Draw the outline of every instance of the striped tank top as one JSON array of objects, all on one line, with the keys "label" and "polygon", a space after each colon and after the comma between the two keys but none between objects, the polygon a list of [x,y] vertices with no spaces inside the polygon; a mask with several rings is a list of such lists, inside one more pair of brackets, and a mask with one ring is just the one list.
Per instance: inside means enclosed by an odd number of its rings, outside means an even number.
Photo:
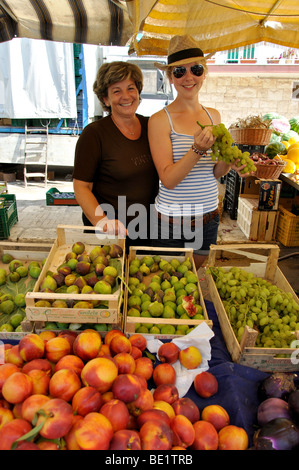
[{"label": "striped tank top", "polygon": [[[167,189],[160,181],[159,192],[156,198],[155,205],[156,210],[164,215],[171,216],[180,216],[185,215],[192,216],[205,214],[218,208],[218,184],[213,172],[215,163],[212,158],[209,151],[207,156],[202,156],[186,177],[173,189]],[[194,142],[194,135],[179,134],[175,132],[170,115],[166,107],[165,108],[171,127],[171,132],[170,136],[173,150],[173,159],[174,163],[184,156]],[[209,116],[213,124],[212,118],[207,110],[203,107]]]}]

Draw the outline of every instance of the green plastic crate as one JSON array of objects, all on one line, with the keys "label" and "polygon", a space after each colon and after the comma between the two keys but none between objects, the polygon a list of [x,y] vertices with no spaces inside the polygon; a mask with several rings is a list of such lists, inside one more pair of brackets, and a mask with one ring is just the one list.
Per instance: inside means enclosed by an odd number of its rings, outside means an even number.
[{"label": "green plastic crate", "polygon": [[60,192],[57,188],[53,187],[48,190],[46,194],[46,204],[49,205],[78,205],[78,204],[75,198],[74,192]]},{"label": "green plastic crate", "polygon": [[16,198],[14,194],[1,194],[0,199],[0,239],[6,239],[9,237],[11,228],[18,220]]}]

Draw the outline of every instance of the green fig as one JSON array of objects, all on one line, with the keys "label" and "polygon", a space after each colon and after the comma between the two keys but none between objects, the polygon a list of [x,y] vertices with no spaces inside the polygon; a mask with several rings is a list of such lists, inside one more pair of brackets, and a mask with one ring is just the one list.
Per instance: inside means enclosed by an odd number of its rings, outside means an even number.
[{"label": "green fig", "polygon": [[75,242],[72,246],[72,250],[76,255],[81,254],[85,251],[85,244],[83,242],[79,241],[77,242]]},{"label": "green fig", "polygon": [[99,294],[111,294],[112,292],[112,286],[107,282],[103,280],[99,280],[95,285],[94,287],[94,291]]},{"label": "green fig", "polygon": [[4,253],[2,256],[2,261],[4,264],[8,264],[14,259],[12,255],[8,253]]}]

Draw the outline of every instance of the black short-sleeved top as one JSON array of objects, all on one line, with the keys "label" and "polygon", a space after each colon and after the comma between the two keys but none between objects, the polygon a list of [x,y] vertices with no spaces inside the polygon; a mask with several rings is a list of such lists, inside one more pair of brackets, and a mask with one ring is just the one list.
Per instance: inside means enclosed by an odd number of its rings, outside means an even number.
[{"label": "black short-sleeved top", "polygon": [[[76,145],[73,178],[83,181],[93,183],[93,192],[99,204],[108,203],[114,207],[116,218],[122,219],[121,214],[118,218],[118,196],[126,196],[127,209],[131,204],[137,203],[142,204],[147,208],[153,203],[158,191],[158,176],[151,155],[147,136],[148,118],[141,115],[137,115],[142,127],[141,136],[136,140],[127,139],[120,131],[109,116],[100,119],[87,125],[82,132]],[[132,218],[128,217],[123,223],[127,222]]]}]

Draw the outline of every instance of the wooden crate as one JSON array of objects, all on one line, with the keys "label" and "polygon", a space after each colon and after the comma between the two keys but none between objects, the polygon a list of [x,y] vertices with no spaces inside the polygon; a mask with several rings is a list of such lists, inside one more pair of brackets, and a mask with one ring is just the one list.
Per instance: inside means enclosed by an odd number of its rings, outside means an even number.
[{"label": "wooden crate", "polygon": [[[73,244],[78,241],[82,241],[85,245],[86,252],[89,253],[93,247],[100,245],[111,245],[114,243],[120,245],[123,250],[123,255],[119,258],[121,265],[121,274],[120,276],[123,280],[124,272],[125,244],[125,239],[111,238],[103,235],[98,230],[96,234],[94,227],[76,226],[66,225],[57,226],[57,237],[52,247],[46,262],[34,288],[34,290],[26,295],[26,313],[27,319],[37,322],[43,322],[48,321],[68,323],[111,323],[117,327],[121,324],[120,309],[123,298],[123,283],[120,282],[117,290],[113,293],[108,295],[98,294],[76,294],[54,293],[40,292],[40,287],[48,271],[55,272],[60,265],[64,262],[66,253],[70,251]],[[35,307],[36,300],[57,300],[55,299],[72,300],[97,300],[101,302],[106,303],[107,307],[103,308],[94,308],[90,309],[84,308],[61,308]]]},{"label": "wooden crate", "polygon": [[[228,350],[234,362],[267,372],[272,372],[276,371],[285,372],[297,371],[299,365],[292,361],[291,355],[296,353],[297,349],[293,348],[268,348],[256,347],[255,344],[257,334],[256,330],[247,327],[240,343],[238,342],[225,310],[212,275],[207,272],[206,277],[210,293],[219,321],[224,339]],[[277,265],[279,253],[279,246],[272,244],[234,244],[230,245],[211,245],[207,267],[214,266],[221,266],[228,270],[234,266],[238,266],[255,275],[264,278],[276,285],[284,291],[291,293],[295,301],[299,304],[299,300],[294,291]],[[289,355],[289,357],[276,357],[279,355]]]},{"label": "wooden crate", "polygon": [[267,242],[272,241],[275,237],[277,218],[277,211],[258,211],[259,200],[259,196],[252,195],[248,198],[240,194],[239,199],[237,221],[239,227],[247,238],[252,241],[260,241]]},{"label": "wooden crate", "polygon": [[[177,248],[136,247],[132,246],[130,248],[128,257],[126,262],[125,279],[125,287],[123,323],[123,332],[129,336],[135,333],[135,325],[138,323],[153,323],[161,325],[166,324],[178,325],[182,324],[194,327],[204,322],[211,328],[213,325],[212,320],[209,320],[199,281],[198,280],[199,302],[203,310],[204,320],[196,319],[198,320],[174,318],[166,318],[156,317],[152,318],[148,317],[133,317],[127,315],[128,290],[127,288],[129,277],[129,262],[135,258],[142,259],[146,254],[153,255],[160,255],[162,259],[169,260],[176,258],[181,262],[190,257],[193,272],[196,273],[196,270],[193,257],[193,249]],[[150,338],[169,339],[178,337],[181,335],[143,334]],[[144,277],[143,282],[149,285],[152,275]],[[156,274],[163,271],[159,271],[152,274]],[[138,253],[142,251],[142,254]]]},{"label": "wooden crate", "polygon": [[[8,265],[2,262],[2,256],[5,254],[9,254],[22,262],[24,266],[28,266],[31,261],[37,261],[41,263],[48,256],[52,246],[52,244],[23,242],[23,243],[18,242],[0,241],[0,268],[5,269],[8,274],[9,272]],[[0,340],[6,339],[10,340],[19,339],[30,332],[34,332],[34,322],[23,320],[21,324],[23,332],[0,332]],[[36,281],[29,276],[26,280],[28,287],[33,289]],[[3,322],[7,322],[4,318]]]}]

